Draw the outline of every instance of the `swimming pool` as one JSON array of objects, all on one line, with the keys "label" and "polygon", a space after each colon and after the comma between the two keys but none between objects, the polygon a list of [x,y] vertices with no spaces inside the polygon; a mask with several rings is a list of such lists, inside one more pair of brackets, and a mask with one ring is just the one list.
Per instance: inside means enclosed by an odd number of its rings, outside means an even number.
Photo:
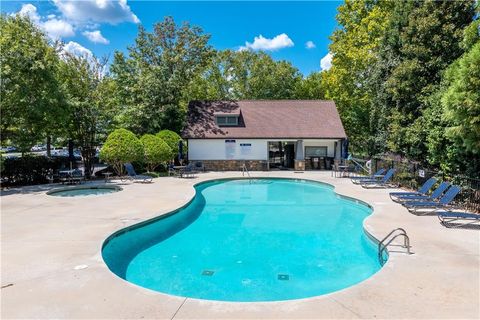
[{"label": "swimming pool", "polygon": [[69,197],[86,196],[107,194],[117,192],[122,190],[122,188],[115,186],[77,186],[75,187],[61,188],[50,190],[47,194],[52,196]]},{"label": "swimming pool", "polygon": [[188,205],[171,214],[119,231],[104,242],[102,253],[104,260],[112,272],[124,279],[140,286],[168,294],[203,299],[229,301],[272,301],[305,298],[333,292],[354,285],[369,277],[381,268],[377,258],[377,246],[364,232],[362,222],[371,212],[371,208],[361,202],[338,196],[330,185],[310,181],[291,179],[239,179],[210,181],[196,185],[196,196]]}]

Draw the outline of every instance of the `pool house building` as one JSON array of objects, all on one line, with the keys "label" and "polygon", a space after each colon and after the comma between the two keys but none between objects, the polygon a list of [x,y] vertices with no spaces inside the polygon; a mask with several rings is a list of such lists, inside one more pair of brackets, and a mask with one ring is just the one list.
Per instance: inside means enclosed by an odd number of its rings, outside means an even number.
[{"label": "pool house building", "polygon": [[315,170],[330,169],[335,160],[340,160],[342,156],[342,148],[347,137],[334,102],[319,100],[242,100],[238,101],[192,101],[189,105],[186,126],[182,135],[188,142],[188,158],[190,162],[201,161],[206,169],[217,171],[238,170],[245,164],[249,170],[270,170],[274,169],[289,170]]}]

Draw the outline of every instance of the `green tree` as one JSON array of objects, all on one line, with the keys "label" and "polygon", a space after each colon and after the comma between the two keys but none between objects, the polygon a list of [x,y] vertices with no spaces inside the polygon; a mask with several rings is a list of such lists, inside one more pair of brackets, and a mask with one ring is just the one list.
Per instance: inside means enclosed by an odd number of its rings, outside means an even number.
[{"label": "green tree", "polygon": [[367,152],[371,155],[374,151],[372,139],[375,135],[376,125],[369,126],[371,116],[370,109],[374,102],[370,80],[372,68],[378,58],[376,53],[388,23],[391,10],[392,2],[386,1],[363,0],[359,1],[346,0],[344,4],[339,6],[336,18],[341,27],[336,30],[331,37],[330,51],[333,56],[331,69],[322,73],[324,90],[326,98],[335,101],[347,133],[350,138],[351,144],[355,152]]},{"label": "green tree", "polygon": [[153,172],[157,166],[168,161],[173,157],[172,149],[168,146],[169,145],[156,135],[146,134],[141,137],[140,141],[143,145],[144,151],[144,163],[146,164],[148,171]]},{"label": "green tree", "polygon": [[297,83],[295,95],[295,99],[325,99],[325,89],[323,85],[323,77],[324,73],[320,72],[314,72]]},{"label": "green tree", "polygon": [[162,130],[156,134],[156,136],[163,140],[170,148],[172,152],[172,157],[176,154],[179,148],[179,142],[183,140],[182,139],[178,134],[170,130]]},{"label": "green tree", "polygon": [[120,123],[139,133],[150,133],[157,132],[161,129],[169,129],[179,132],[182,128],[187,105],[181,101],[184,91],[192,80],[205,66],[212,52],[208,43],[209,37],[198,27],[191,27],[187,22],[178,27],[170,16],[163,21],[155,24],[151,33],[147,31],[140,25],[135,44],[129,47],[129,56],[127,57],[120,53],[115,53],[111,71],[114,78],[118,83],[118,95],[121,108],[118,118]]},{"label": "green tree", "polygon": [[184,92],[183,100],[187,103],[193,100],[224,100],[233,99],[231,82],[232,78],[231,74],[234,56],[233,52],[229,50],[224,51],[215,51],[210,58],[205,68],[195,76]]},{"label": "green tree", "polygon": [[297,85],[301,79],[301,75],[297,68],[293,67],[290,62],[284,61],[275,61],[267,54],[263,52],[254,52],[247,50],[233,53],[233,60],[230,69],[231,94],[234,99],[289,99],[294,98]]},{"label": "green tree", "polygon": [[107,80],[104,76],[105,61],[101,61],[94,57],[86,56],[77,56],[63,51],[62,55],[63,59],[60,70],[59,75],[67,102],[69,115],[68,121],[66,122],[67,136],[72,139],[80,148],[84,165],[85,176],[90,177],[93,172],[94,166],[94,158],[98,141],[98,135],[106,132],[109,120],[112,115],[111,108],[113,106],[107,103],[109,93]]},{"label": "green tree", "polygon": [[59,59],[54,46],[49,45],[46,35],[40,31],[27,17],[0,15],[0,57],[1,73],[0,90],[1,94],[0,105],[2,115],[0,120],[1,126],[1,140],[9,139],[19,147],[22,152],[29,151],[32,146],[56,131],[58,124],[63,122],[66,116],[62,93],[56,75],[59,63]]},{"label": "green tree", "polygon": [[446,131],[447,135],[463,152],[472,154],[478,159],[480,156],[480,41],[454,63],[449,67],[445,75],[446,80],[449,84],[442,96],[442,105],[445,111],[445,118],[450,124]]},{"label": "green tree", "polygon": [[[381,37],[375,54],[376,58],[371,66],[367,83],[367,86],[372,97],[370,104],[370,115],[369,119],[370,135],[368,139],[368,148],[371,155],[388,151],[399,152],[396,144],[393,143],[392,132],[400,132],[403,128],[399,122],[402,116],[396,109],[391,93],[387,89],[386,83],[393,70],[400,62],[401,55],[400,51],[402,44],[400,37],[401,32],[408,22],[408,18],[414,7],[421,3],[418,1],[411,0],[391,2],[388,14],[389,18]],[[396,137],[401,141],[405,137]]]},{"label": "green tree", "polygon": [[185,102],[192,100],[214,100],[237,99],[292,99],[296,97],[299,84],[302,79],[300,72],[290,62],[284,61],[275,61],[267,54],[263,52],[255,52],[246,50],[238,52],[228,50],[216,52],[205,69],[195,77],[185,93]]},{"label": "green tree", "polygon": [[104,161],[112,165],[117,174],[122,175],[123,173],[123,165],[128,162],[142,161],[144,156],[144,150],[141,141],[131,131],[124,129],[117,129],[109,134],[105,143],[100,151],[100,158]]},{"label": "green tree", "polygon": [[431,0],[415,3],[398,3],[397,6],[406,6],[409,13],[406,21],[399,29],[395,29],[397,42],[394,47],[398,53],[393,62],[395,66],[385,81],[386,92],[391,96],[391,107],[395,108],[400,117],[392,117],[390,145],[392,150],[422,161],[427,151],[426,138],[429,129],[425,125],[423,114],[425,109],[428,105],[429,96],[437,90],[440,83],[442,71],[462,54],[463,50],[461,46],[464,28],[472,21],[474,14],[474,1],[432,1]]}]

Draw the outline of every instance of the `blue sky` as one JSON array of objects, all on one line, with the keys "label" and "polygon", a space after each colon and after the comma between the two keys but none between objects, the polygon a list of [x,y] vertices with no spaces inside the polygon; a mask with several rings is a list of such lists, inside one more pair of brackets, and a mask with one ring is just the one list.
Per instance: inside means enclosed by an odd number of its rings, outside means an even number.
[{"label": "blue sky", "polygon": [[[80,1],[62,0],[40,1],[1,1],[1,11],[8,14],[19,12],[29,16],[53,38],[60,38],[67,44],[66,48],[71,51],[80,53],[91,52],[99,56],[108,55],[112,56],[115,50],[127,51],[127,46],[133,43],[140,23],[150,30],[155,22],[162,20],[164,16],[172,15],[177,23],[187,21],[202,28],[205,32],[211,35],[210,44],[218,49],[234,49],[247,48],[251,50],[264,50],[277,60],[284,59],[289,61],[306,75],[312,72],[321,70],[320,62],[328,53],[329,37],[336,26],[335,16],[337,7],[342,3],[337,1],[299,2],[253,2],[231,2],[141,1],[116,1],[100,0]],[[323,60],[323,67],[328,68],[328,57]]]}]

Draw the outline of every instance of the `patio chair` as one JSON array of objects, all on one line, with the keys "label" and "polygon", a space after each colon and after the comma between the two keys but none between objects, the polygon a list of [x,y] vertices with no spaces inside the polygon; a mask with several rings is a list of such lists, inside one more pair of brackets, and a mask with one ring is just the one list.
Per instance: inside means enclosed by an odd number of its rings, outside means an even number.
[{"label": "patio chair", "polygon": [[176,170],[174,165],[173,163],[169,163],[167,168],[168,170],[168,175],[171,176],[178,176],[179,174],[178,170]]},{"label": "patio chair", "polygon": [[153,181],[153,177],[148,175],[137,175],[132,164],[130,163],[125,163],[124,166],[126,170],[128,175],[127,177],[135,182],[135,181],[144,182],[151,182]]},{"label": "patio chair", "polygon": [[387,172],[383,177],[382,179],[378,180],[379,179],[369,180],[362,180],[360,184],[361,184],[363,188],[384,188],[392,186],[389,182],[390,180],[393,176],[396,170],[392,168],[387,171]]},{"label": "patio chair", "polygon": [[196,167],[193,163],[189,163],[182,171],[181,173],[181,177],[190,178],[194,178],[196,173],[197,173]]},{"label": "patio chair", "polygon": [[383,177],[383,173],[385,172],[385,169],[382,168],[380,169],[372,175],[370,176],[364,176],[352,177],[351,179],[354,184],[359,184],[363,181],[369,180],[373,180],[377,179],[378,180]]},{"label": "patio chair", "polygon": [[79,183],[79,184],[85,181],[85,177],[82,170],[78,169],[74,169],[76,170],[73,170],[70,177],[71,183]]},{"label": "patio chair", "polygon": [[58,173],[58,177],[59,181],[63,184],[67,183],[68,184],[74,184],[79,183],[79,184],[85,181],[85,177],[83,174],[82,170],[78,169],[74,169],[70,170],[59,170]]},{"label": "patio chair", "polygon": [[195,170],[199,172],[200,171],[205,172],[205,167],[203,163],[204,162],[198,161],[196,161],[194,165],[195,169]]},{"label": "patio chair", "polygon": [[428,179],[416,192],[390,192],[389,195],[392,200],[396,202],[399,202],[398,198],[404,197],[407,196],[420,196],[422,195],[427,196],[427,193],[437,181],[436,179],[432,177],[432,178]]},{"label": "patio chair", "polygon": [[[415,214],[420,214],[425,215],[436,211],[440,209],[447,209],[449,206],[451,201],[459,194],[461,190],[460,186],[452,185],[438,201],[408,201],[403,204],[409,211]],[[424,210],[429,209],[425,211],[419,212],[419,210]]]},{"label": "patio chair", "polygon": [[448,228],[453,227],[462,227],[474,225],[478,223],[480,227],[480,214],[470,213],[466,212],[450,211],[437,211],[437,216],[442,224]]},{"label": "patio chair", "polygon": [[439,199],[442,195],[448,188],[451,185],[447,182],[442,182],[432,193],[431,195],[409,195],[401,196],[397,197],[397,201],[395,202],[402,203],[414,201],[435,201]]}]

